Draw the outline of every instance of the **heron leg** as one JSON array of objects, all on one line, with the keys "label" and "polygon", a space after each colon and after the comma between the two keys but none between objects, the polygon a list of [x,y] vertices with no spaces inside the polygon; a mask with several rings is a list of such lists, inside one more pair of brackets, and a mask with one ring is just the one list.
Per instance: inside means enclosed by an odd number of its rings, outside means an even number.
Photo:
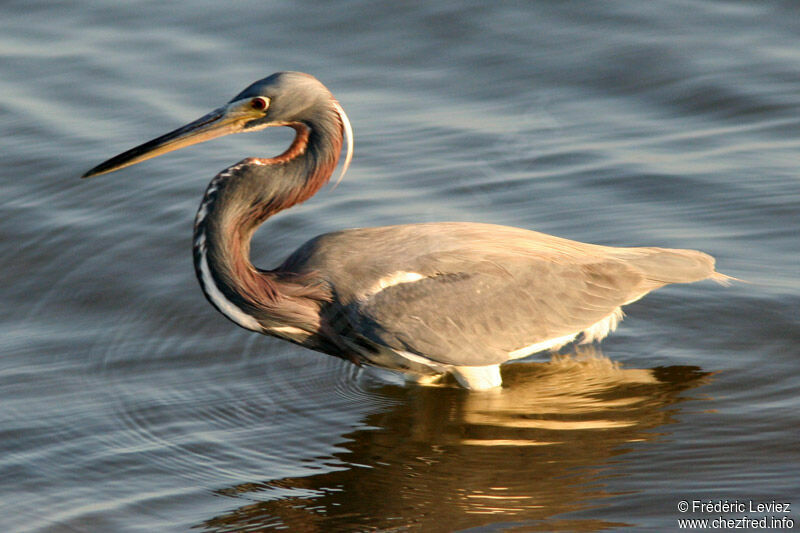
[{"label": "heron leg", "polygon": [[502,379],[500,371],[500,365],[488,365],[486,366],[467,366],[453,367],[451,371],[453,375],[462,387],[472,390],[486,390],[496,388],[502,386]]}]

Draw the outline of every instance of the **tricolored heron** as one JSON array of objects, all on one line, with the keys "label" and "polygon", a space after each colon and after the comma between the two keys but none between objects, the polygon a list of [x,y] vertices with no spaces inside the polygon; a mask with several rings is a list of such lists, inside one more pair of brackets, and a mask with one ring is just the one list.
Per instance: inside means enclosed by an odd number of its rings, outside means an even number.
[{"label": "tricolored heron", "polygon": [[361,364],[365,363],[402,371],[422,382],[451,372],[461,385],[474,390],[501,386],[500,364],[542,351],[555,349],[573,341],[598,341],[614,330],[623,315],[621,307],[664,285],[710,279],[722,282],[729,278],[714,271],[714,258],[699,251],[645,247],[621,248],[581,243],[518,228],[485,224],[452,222],[415,224],[346,230],[321,235],[305,243],[274,270],[261,270],[250,264],[249,251],[252,234],[269,217],[306,200],[327,183],[338,162],[345,137],[348,146],[342,170],[343,176],[352,157],[352,132],[348,117],[328,89],[313,76],[296,72],[279,72],[252,84],[226,104],[191,123],[112,158],[87,172],[83,178],[111,172],[176,149],[232,133],[255,131],[274,126],[289,126],[297,133],[287,151],[274,158],[248,158],[218,173],[208,185],[195,220],[193,245],[195,270],[204,294],[214,307],[239,326]]}]

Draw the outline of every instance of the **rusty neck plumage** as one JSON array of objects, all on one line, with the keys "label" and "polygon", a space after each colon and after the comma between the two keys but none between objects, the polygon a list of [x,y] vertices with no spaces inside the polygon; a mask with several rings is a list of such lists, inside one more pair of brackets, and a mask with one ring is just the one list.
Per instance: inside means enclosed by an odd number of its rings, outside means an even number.
[{"label": "rusty neck plumage", "polygon": [[255,230],[271,216],[308,199],[327,183],[338,161],[343,139],[343,126],[341,118],[332,101],[330,108],[314,114],[316,120],[283,124],[294,128],[296,135],[290,147],[281,155],[271,158],[248,158],[220,172],[209,184],[196,217],[194,229],[194,262],[197,275],[206,297],[217,309],[240,326],[256,331],[270,333],[277,329],[297,328],[308,330],[315,327],[316,314],[309,310],[325,295],[323,288],[309,280],[275,271],[262,271],[253,266],[250,260],[250,242]]}]

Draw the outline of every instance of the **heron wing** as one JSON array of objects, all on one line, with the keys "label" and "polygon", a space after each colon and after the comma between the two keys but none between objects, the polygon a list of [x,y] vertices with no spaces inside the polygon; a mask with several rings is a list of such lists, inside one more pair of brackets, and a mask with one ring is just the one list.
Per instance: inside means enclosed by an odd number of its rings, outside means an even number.
[{"label": "heron wing", "polygon": [[601,320],[634,296],[642,280],[640,274],[620,263],[611,261],[576,264],[541,255],[513,256],[508,254],[502,257],[485,257],[472,261],[446,260],[447,268],[418,280],[395,284],[350,304],[348,315],[355,329],[370,340],[394,349],[421,355],[439,363],[462,366],[480,366],[506,362],[510,353],[529,346],[576,334]]},{"label": "heron wing", "polygon": [[[651,280],[635,265],[649,255],[648,248],[622,249],[580,243],[521,229],[481,224],[437,223],[350,230],[320,236],[302,246],[280,269],[318,272],[332,287],[339,316],[347,318],[349,335],[359,335],[371,343],[420,356],[445,365],[474,366],[495,364],[507,361],[510,353],[531,345],[580,332],[611,314],[616,308],[665,283]],[[615,251],[625,252],[626,258],[615,257]]]}]

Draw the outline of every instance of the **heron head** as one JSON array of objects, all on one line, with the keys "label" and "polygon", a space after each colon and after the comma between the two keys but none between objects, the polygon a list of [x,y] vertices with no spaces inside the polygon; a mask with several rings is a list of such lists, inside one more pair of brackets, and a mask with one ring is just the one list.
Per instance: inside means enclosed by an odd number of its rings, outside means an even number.
[{"label": "heron head", "polygon": [[298,72],[279,72],[250,85],[225,105],[184,126],[113,157],[88,171],[81,177],[86,178],[119,170],[162,154],[229,134],[259,130],[273,126],[285,126],[300,123],[312,124],[320,118],[320,113],[338,112],[348,144],[348,153],[342,173],[349,163],[352,152],[352,133],[347,116],[326,87],[313,76]]},{"label": "heron head", "polygon": [[249,108],[264,112],[261,116],[257,116],[245,124],[246,131],[265,127],[299,122],[314,121],[319,113],[331,108],[333,97],[329,90],[313,76],[299,72],[280,72],[253,83],[232,99],[228,105],[244,104],[245,108]]}]

